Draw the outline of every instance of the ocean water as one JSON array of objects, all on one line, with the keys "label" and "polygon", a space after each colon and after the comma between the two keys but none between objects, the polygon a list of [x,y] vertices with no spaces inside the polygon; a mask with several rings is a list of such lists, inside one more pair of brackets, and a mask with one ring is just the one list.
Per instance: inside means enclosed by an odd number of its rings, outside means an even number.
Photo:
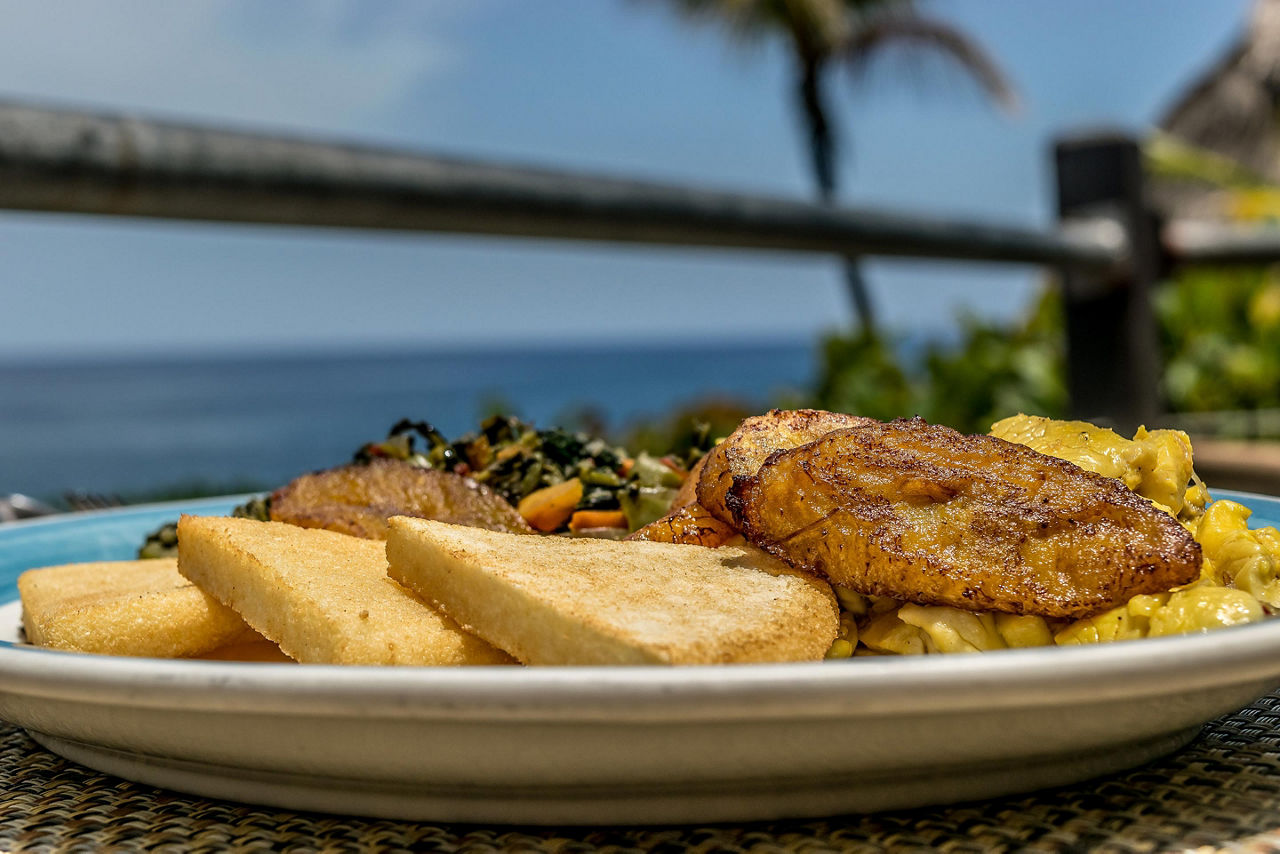
[{"label": "ocean water", "polygon": [[710,396],[728,397],[761,408],[810,383],[816,365],[813,341],[707,346],[427,351],[386,354],[340,354],[0,363],[0,493],[21,492],[54,501],[70,490],[136,495],[193,483],[231,488],[278,485],[301,473],[342,463],[364,442],[380,438],[401,417],[430,421],[451,438],[475,428],[480,418],[497,404],[541,426],[553,426],[580,409],[591,408],[612,430]]}]

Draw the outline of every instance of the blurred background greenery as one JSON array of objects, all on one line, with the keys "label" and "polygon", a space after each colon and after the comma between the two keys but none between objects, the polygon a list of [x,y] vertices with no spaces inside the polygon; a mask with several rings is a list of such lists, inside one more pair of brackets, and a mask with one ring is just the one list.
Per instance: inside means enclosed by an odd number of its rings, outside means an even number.
[{"label": "blurred background greenery", "polygon": [[[962,333],[957,344],[935,344],[917,361],[904,356],[891,339],[861,330],[831,336],[824,341],[820,375],[810,405],[886,418],[914,414],[970,432],[986,432],[992,422],[1019,411],[1061,417],[1066,412],[1065,355],[1061,302],[1056,289],[1048,285],[1024,321],[1008,326],[961,318]],[[1163,359],[1162,393],[1172,423],[1192,423],[1203,433],[1236,437],[1280,438],[1280,426],[1262,413],[1252,418],[1231,417],[1233,412],[1280,408],[1280,272],[1273,268],[1230,267],[1185,269],[1163,284],[1154,297]],[[1179,418],[1194,413],[1217,413],[1219,417]]]}]

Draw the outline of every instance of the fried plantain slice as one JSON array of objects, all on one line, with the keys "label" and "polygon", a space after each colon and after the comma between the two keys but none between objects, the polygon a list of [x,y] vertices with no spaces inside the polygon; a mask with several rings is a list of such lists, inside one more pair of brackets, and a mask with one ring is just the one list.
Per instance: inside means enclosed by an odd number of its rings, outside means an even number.
[{"label": "fried plantain slice", "polygon": [[697,501],[697,486],[707,462],[708,455],[704,454],[691,468],[672,501],[670,508],[673,512]]},{"label": "fried plantain slice", "polygon": [[673,510],[665,516],[631,533],[626,539],[717,547],[724,545],[741,536],[734,527],[712,516],[709,511],[695,501]]},{"label": "fried plantain slice", "polygon": [[321,528],[371,539],[385,539],[387,535],[386,519],[394,515],[410,516],[513,533],[531,533],[529,526],[503,497],[471,479],[452,472],[421,468],[399,460],[379,459],[366,464],[351,464],[302,476],[276,491],[270,499],[270,520],[312,528]]},{"label": "fried plantain slice", "polygon": [[1137,594],[1159,592],[1197,579],[1201,562],[1200,548],[1177,521],[1115,480],[992,436],[967,436],[917,418],[836,431],[802,447],[772,453],[754,477],[738,478],[727,500],[746,539],[799,568],[807,568],[859,592],[925,604],[1058,618],[1080,618],[1120,604]]},{"label": "fried plantain slice", "polygon": [[835,430],[877,423],[873,420],[857,416],[817,410],[775,410],[762,415],[745,418],[734,432],[704,456],[697,482],[697,501],[717,519],[733,525],[735,516],[725,502],[735,478],[754,475],[768,456],[777,450],[798,447]]}]

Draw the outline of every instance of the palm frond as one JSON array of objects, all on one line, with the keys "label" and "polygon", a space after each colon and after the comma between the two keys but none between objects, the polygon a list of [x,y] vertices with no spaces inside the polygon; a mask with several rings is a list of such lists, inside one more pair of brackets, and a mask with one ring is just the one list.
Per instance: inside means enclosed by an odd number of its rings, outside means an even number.
[{"label": "palm frond", "polygon": [[787,30],[785,0],[662,0],[667,5],[673,7],[681,17],[698,24],[712,24],[723,28],[735,39],[741,42],[755,42],[778,35]]},{"label": "palm frond", "polygon": [[920,50],[946,57],[966,71],[997,104],[1012,113],[1020,108],[1019,98],[1011,83],[999,67],[977,43],[950,25],[917,16],[888,15],[864,21],[841,46],[837,56],[854,72],[862,72],[876,56],[888,49]]}]

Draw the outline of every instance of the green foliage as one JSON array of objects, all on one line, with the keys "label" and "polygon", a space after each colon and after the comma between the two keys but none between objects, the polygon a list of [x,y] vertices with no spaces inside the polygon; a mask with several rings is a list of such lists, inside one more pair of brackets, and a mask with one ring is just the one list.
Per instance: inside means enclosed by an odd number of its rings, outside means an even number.
[{"label": "green foliage", "polygon": [[970,318],[965,320],[963,344],[955,350],[932,347],[925,361],[925,387],[927,394],[921,414],[932,422],[953,425],[970,432],[986,432],[994,421],[1021,412],[1060,417],[1065,413],[1067,401],[1064,345],[1059,294],[1055,289],[1046,289],[1023,324],[1011,329]]},{"label": "green foliage", "polygon": [[883,420],[912,414],[917,406],[918,391],[900,364],[892,343],[873,331],[862,330],[855,333],[830,335],[823,343],[823,360],[813,403],[816,408],[854,413]]},{"label": "green foliage", "polygon": [[732,432],[744,418],[757,413],[754,407],[739,401],[720,398],[708,398],[691,404],[666,416],[638,421],[630,426],[619,442],[634,453],[647,453],[656,457],[668,456],[688,468],[720,439]]},{"label": "green foliage", "polygon": [[[965,318],[960,343],[954,347],[932,346],[918,367],[908,369],[885,340],[862,332],[830,337],[825,344],[821,377],[810,405],[882,418],[915,414],[969,432],[985,432],[994,420],[1019,412],[1061,417],[1066,411],[1065,365],[1060,298],[1055,289],[1047,289],[1026,321],[1009,328]],[[1162,396],[1170,412],[1207,412],[1280,408],[1280,268],[1185,268],[1156,292],[1155,307],[1163,359]]]},{"label": "green foliage", "polygon": [[946,424],[966,432],[986,432],[994,421],[1019,411],[1060,417],[1066,408],[1066,396],[1060,300],[1056,290],[1047,288],[1028,318],[1012,329],[970,317],[962,320],[963,333],[959,346],[932,345],[918,365],[906,367],[890,342],[864,331],[830,336],[825,343],[821,373],[812,403],[814,407],[854,413],[882,419],[918,414],[933,422]]},{"label": "green foliage", "polygon": [[1187,269],[1158,293],[1155,305],[1161,329],[1161,340],[1165,367],[1164,392],[1171,410],[1186,412],[1280,407],[1280,276],[1275,268]]}]

